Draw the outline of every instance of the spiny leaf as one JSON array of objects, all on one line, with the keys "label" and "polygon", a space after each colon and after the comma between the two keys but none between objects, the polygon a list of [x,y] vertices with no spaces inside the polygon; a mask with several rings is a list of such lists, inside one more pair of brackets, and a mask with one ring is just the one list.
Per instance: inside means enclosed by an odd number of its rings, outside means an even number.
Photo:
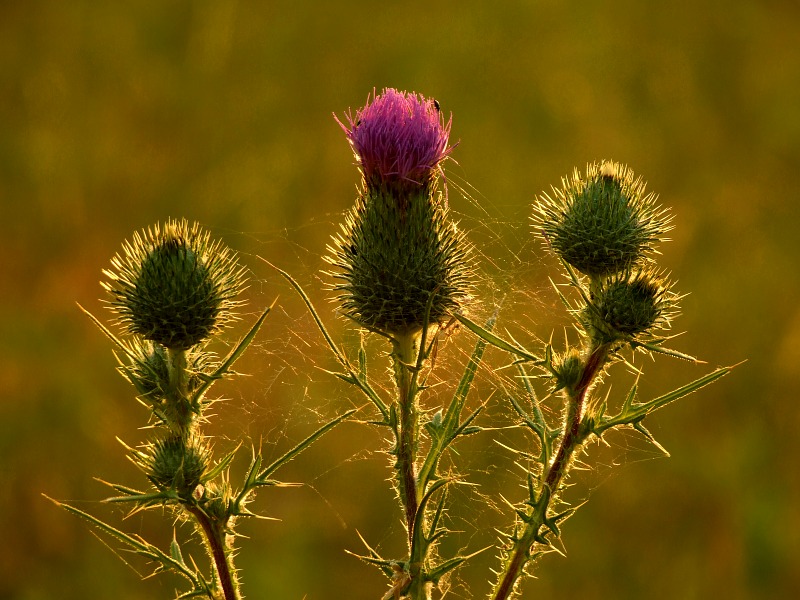
[{"label": "spiny leaf", "polygon": [[258,481],[262,481],[267,479],[280,467],[293,459],[320,437],[354,413],[356,410],[350,410],[335,418],[320,428],[263,470],[258,476]]},{"label": "spiny leaf", "polygon": [[262,257],[257,257],[276,270],[283,277],[284,277],[300,296],[306,306],[309,310],[317,326],[337,360],[354,379],[348,382],[358,387],[375,405],[381,413],[384,419],[388,421],[388,407],[365,379],[361,379],[357,376],[344,353],[340,350],[325,327],[320,317],[308,296],[298,282],[287,273],[271,263]]},{"label": "spiny leaf", "polygon": [[679,388],[645,403],[633,403],[633,397],[636,391],[636,385],[631,389],[620,413],[612,417],[603,417],[594,427],[592,432],[599,436],[605,431],[613,427],[626,424],[633,424],[641,420],[646,416],[674,401],[690,394],[726,375],[731,371],[734,367],[722,367]]},{"label": "spiny leaf", "polygon": [[201,480],[202,484],[214,479],[222,473],[231,463],[234,458],[236,453],[241,446],[239,443],[236,448],[222,458],[214,467],[204,474]]},{"label": "spiny leaf", "polygon": [[431,519],[427,536],[428,541],[431,542],[438,537],[437,530],[440,519],[443,513],[445,503],[447,496],[447,490],[445,490],[441,495],[437,504],[436,511]]},{"label": "spiny leaf", "polygon": [[652,444],[666,457],[670,457],[670,453],[656,440],[649,430],[647,430],[641,421],[638,421],[633,424],[634,429],[642,434]]},{"label": "spiny leaf", "polygon": [[514,345],[506,341],[487,330],[460,314],[455,314],[454,317],[477,336],[493,346],[530,361],[539,363],[541,359],[522,348]]},{"label": "spiny leaf", "polygon": [[[476,373],[486,348],[486,341],[479,338],[473,351],[454,395],[442,420],[441,429],[445,434],[433,437],[429,450],[418,476],[418,481],[423,489],[435,474],[438,463],[444,451],[458,435],[466,434],[466,429],[484,407],[481,406],[466,419],[464,423],[459,424],[464,405]],[[485,325],[486,330],[491,330],[497,318],[498,309],[493,314],[487,321]]]},{"label": "spiny leaf", "polygon": [[170,545],[170,554],[175,561],[179,563],[185,567],[186,566],[183,558],[179,543],[176,538],[175,531],[173,531],[173,537],[172,541]]},{"label": "spiny leaf", "polygon": [[369,564],[379,567],[386,576],[391,579],[395,572],[393,568],[397,561],[388,560],[384,559],[368,544],[359,531],[356,532],[362,542],[369,552],[369,556],[367,557],[345,550],[349,554]]},{"label": "spiny leaf", "polygon": [[110,339],[114,345],[118,347],[130,360],[135,361],[137,357],[136,356],[125,343],[120,340],[101,322],[91,313],[81,305],[77,304],[80,310],[86,314],[90,318],[106,337]]},{"label": "spiny leaf", "polygon": [[231,351],[215,372],[208,376],[204,384],[197,389],[192,398],[193,403],[198,403],[214,381],[222,378],[229,373],[232,366],[247,348],[253,340],[268,315],[277,301],[277,298],[272,304],[265,309],[248,332]]},{"label": "spiny leaf", "polygon": [[632,340],[630,343],[631,347],[636,348],[642,348],[648,351],[676,358],[697,364],[701,364],[705,362],[690,355],[675,350],[662,347],[659,343],[649,342],[644,342]]},{"label": "spiny leaf", "polygon": [[452,481],[448,479],[439,479],[432,483],[424,494],[419,502],[412,529],[413,533],[410,554],[410,563],[423,563],[429,546],[429,540],[425,538],[424,524],[427,505],[434,493]]},{"label": "spiny leaf", "polygon": [[162,569],[174,571],[188,580],[196,590],[208,590],[208,586],[197,572],[194,572],[187,567],[182,559],[178,560],[174,557],[165,553],[155,546],[138,537],[132,536],[123,532],[87,513],[69,505],[45,496],[50,501],[69,512],[83,519],[118,541],[133,549],[138,554],[155,561]]},{"label": "spiny leaf", "polygon": [[181,500],[179,496],[171,490],[164,491],[126,496],[114,497],[105,499],[104,502],[109,503],[120,503],[131,502],[143,505],[143,507],[159,505],[177,502]]},{"label": "spiny leaf", "polygon": [[425,574],[425,580],[438,584],[439,580],[447,573],[460,565],[464,562],[492,548],[492,546],[488,546],[466,556],[458,556],[445,561],[433,568]]}]

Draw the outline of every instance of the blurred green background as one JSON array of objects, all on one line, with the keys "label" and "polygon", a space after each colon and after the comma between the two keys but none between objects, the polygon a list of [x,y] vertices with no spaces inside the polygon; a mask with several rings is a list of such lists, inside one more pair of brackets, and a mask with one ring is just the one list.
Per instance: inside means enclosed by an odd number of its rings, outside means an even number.
[{"label": "blurred green background", "polygon": [[[0,599],[170,598],[180,582],[167,575],[138,581],[150,568],[128,553],[113,554],[80,522],[48,502],[42,494],[73,503],[131,531],[168,546],[174,523],[167,513],[129,516],[96,502],[109,493],[95,478],[143,486],[116,437],[133,446],[147,439],[146,413],[115,369],[110,344],[77,308],[76,301],[106,320],[98,279],[130,233],[172,216],[198,220],[237,251],[253,273],[244,320],[225,339],[235,340],[262,307],[279,295],[278,307],[240,368],[250,375],[216,387],[228,401],[218,406],[211,428],[223,453],[244,437],[264,442],[268,458],[290,447],[325,419],[363,401],[317,369],[333,367],[305,310],[259,255],[289,270],[306,286],[338,339],[351,343],[357,338],[327,299],[322,254],[344,211],[352,204],[358,178],[351,153],[332,115],[362,105],[372,88],[395,87],[433,95],[453,118],[452,138],[461,142],[447,168],[452,209],[480,250],[481,293],[473,310],[484,315],[511,284],[501,319],[524,342],[568,325],[546,277],[559,278],[553,261],[529,235],[530,201],[576,167],[605,157],[628,163],[675,212],[675,229],[661,260],[687,293],[673,346],[710,361],[702,368],[662,358],[645,364],[642,390],[662,393],[717,366],[747,361],[719,383],[665,410],[651,421],[651,430],[673,455],[665,460],[629,434],[610,438],[611,449],[590,448],[600,467],[576,476],[576,497],[592,500],[563,528],[568,558],[548,556],[525,587],[526,598],[789,598],[800,589],[800,484],[797,447],[800,332],[797,176],[800,171],[800,6],[797,2],[736,0],[459,2],[165,1],[0,2],[0,461]],[[386,590],[381,575],[343,552],[361,550],[357,530],[388,555],[401,554],[402,531],[387,480],[389,473],[380,435],[359,424],[344,424],[283,471],[285,480],[310,482],[309,487],[266,490],[255,508],[282,521],[242,523],[241,566],[247,598],[376,600]],[[510,518],[497,504],[498,493],[519,500],[512,458],[491,440],[513,434],[480,435],[461,448],[466,472],[481,488],[454,493],[453,544],[476,551]],[[495,557],[488,552],[462,570],[450,589],[450,597],[485,598]],[[439,378],[460,365],[470,340],[463,331],[440,348]],[[503,403],[491,398],[486,424],[502,424]],[[473,404],[489,396],[494,378],[487,370]],[[379,359],[373,374],[386,375]]]}]

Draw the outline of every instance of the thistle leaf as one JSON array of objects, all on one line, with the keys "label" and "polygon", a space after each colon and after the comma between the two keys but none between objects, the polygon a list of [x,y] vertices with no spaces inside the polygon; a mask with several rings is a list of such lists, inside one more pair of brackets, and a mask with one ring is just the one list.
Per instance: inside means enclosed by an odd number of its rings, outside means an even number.
[{"label": "thistle leaf", "polygon": [[279,468],[293,459],[320,437],[354,413],[356,410],[350,410],[335,418],[320,428],[282,456],[276,460],[258,474],[257,482],[262,482],[266,480]]},{"label": "thistle leaf", "polygon": [[492,548],[492,546],[488,546],[466,556],[458,556],[445,561],[441,563],[426,573],[425,579],[435,584],[438,584],[439,580],[446,574],[459,566],[466,561]]},{"label": "thistle leaf", "polygon": [[532,354],[523,348],[514,345],[504,340],[461,314],[452,315],[462,324],[480,338],[484,340],[491,345],[520,357],[527,361],[540,362],[541,358]]},{"label": "thistle leaf", "polygon": [[190,582],[193,587],[190,595],[200,595],[209,594],[211,590],[208,585],[199,573],[190,569],[183,560],[178,548],[178,558],[174,556],[175,550],[174,545],[171,545],[170,554],[165,553],[155,546],[137,536],[133,536],[125,533],[87,513],[69,505],[45,496],[51,502],[69,512],[87,521],[96,528],[130,548],[137,554],[155,562],[158,566],[158,570],[170,570],[180,575]]}]

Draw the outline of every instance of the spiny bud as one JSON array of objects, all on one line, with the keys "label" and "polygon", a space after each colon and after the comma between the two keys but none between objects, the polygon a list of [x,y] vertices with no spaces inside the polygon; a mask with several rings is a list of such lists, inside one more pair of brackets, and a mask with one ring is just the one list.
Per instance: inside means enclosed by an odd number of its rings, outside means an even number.
[{"label": "spiny bud", "polygon": [[628,167],[609,161],[589,165],[584,179],[576,169],[570,177],[562,178],[562,189],[553,189],[553,196],[542,194],[534,207],[534,227],[550,248],[566,262],[580,272],[594,278],[606,277],[629,269],[645,260],[656,242],[662,240],[665,233],[670,230],[671,219],[666,210],[657,206],[655,195],[644,192],[646,184],[640,178],[636,178]]},{"label": "spiny bud", "polygon": [[141,399],[151,404],[158,404],[164,397],[169,384],[169,369],[167,351],[162,345],[152,343],[148,340],[135,340],[130,346],[130,363],[122,365],[120,369],[124,377],[132,383],[139,393]]},{"label": "spiny bud", "polygon": [[[159,412],[163,410],[162,401],[165,397],[169,386],[170,369],[169,365],[170,357],[165,347],[147,340],[137,337],[127,344],[128,350],[128,362],[119,367],[122,375],[132,383],[140,395],[140,399],[152,406]],[[204,384],[203,374],[213,370],[215,355],[206,350],[201,346],[195,346],[188,350],[185,358],[189,374],[187,392],[191,394]]]},{"label": "spiny bud", "polygon": [[103,272],[111,280],[102,284],[112,297],[110,304],[117,313],[119,322],[132,334],[136,334],[173,350],[185,350],[207,339],[225,326],[233,317],[232,309],[241,304],[234,299],[244,288],[244,269],[240,268],[234,255],[219,242],[211,242],[208,234],[195,223],[190,228],[186,220],[167,222],[162,229],[158,226],[134,235],[132,242],[123,244],[123,252],[112,259],[112,269]]},{"label": "spiny bud", "polygon": [[634,271],[616,275],[604,281],[592,291],[589,304],[583,309],[580,319],[585,329],[596,344],[611,344],[621,341],[628,341],[652,335],[655,329],[668,327],[677,310],[678,297],[671,289],[671,284],[661,275],[650,269]]},{"label": "spiny bud", "polygon": [[579,382],[583,373],[584,367],[584,362],[579,350],[575,348],[569,348],[567,351],[554,357],[552,366],[552,370],[555,386],[555,390],[566,389],[571,390],[575,388]]},{"label": "spiny bud", "polygon": [[470,288],[470,251],[462,233],[448,220],[446,203],[436,189],[438,164],[450,151],[446,144],[449,125],[443,127],[439,112],[431,101],[416,95],[387,90],[352,119],[350,128],[344,128],[357,155],[364,175],[363,188],[339,235],[335,237],[327,261],[337,268],[335,290],[346,314],[364,326],[391,335],[415,334],[427,324],[441,323],[468,300]]},{"label": "spiny bud", "polygon": [[147,447],[144,452],[137,452],[132,459],[141,466],[150,481],[161,491],[174,490],[182,497],[187,498],[192,494],[203,481],[203,477],[210,467],[211,455],[211,449],[203,438],[195,435],[185,439],[178,435],[174,435],[154,442]]}]

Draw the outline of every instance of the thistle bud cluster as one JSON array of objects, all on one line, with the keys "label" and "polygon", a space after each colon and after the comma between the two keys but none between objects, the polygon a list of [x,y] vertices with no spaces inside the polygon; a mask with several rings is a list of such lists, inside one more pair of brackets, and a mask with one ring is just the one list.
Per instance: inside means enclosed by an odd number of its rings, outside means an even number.
[{"label": "thistle bud cluster", "polygon": [[239,266],[237,256],[195,224],[172,220],[135,234],[131,242],[124,243],[122,252],[114,257],[103,286],[110,295],[109,304],[125,334],[121,339],[89,312],[84,311],[116,346],[122,375],[137,389],[139,401],[151,410],[156,432],[149,442],[137,448],[127,448],[132,462],[142,471],[153,488],[142,492],[124,485],[107,484],[120,494],[106,501],[133,505],[132,511],[170,507],[178,518],[192,521],[211,561],[211,574],[205,575],[190,556],[185,560],[177,539],[173,539],[168,553],[138,536],[131,536],[77,508],[59,503],[67,510],[83,518],[125,546],[156,564],[156,572],[172,571],[188,582],[190,589],[179,597],[200,597],[218,600],[243,600],[234,560],[236,527],[239,518],[256,516],[247,507],[259,488],[283,485],[273,473],[354,412],[339,415],[265,467],[260,451],[254,448],[249,468],[240,487],[232,485],[230,467],[237,450],[214,462],[211,442],[200,431],[208,405],[207,392],[214,383],[233,374],[232,367],[254,339],[273,306],[269,306],[221,361],[208,348],[209,342],[236,318],[235,309],[242,304],[237,298],[245,286],[245,270]]},{"label": "thistle bud cluster", "polygon": [[211,465],[211,450],[199,432],[198,425],[208,403],[200,392],[218,365],[215,355],[207,350],[206,343],[236,317],[233,311],[240,303],[236,298],[244,286],[244,271],[238,264],[235,256],[196,224],[184,220],[168,222],[134,235],[132,241],[124,243],[123,252],[112,259],[112,268],[103,272],[108,279],[102,284],[110,296],[109,304],[128,337],[120,371],[136,388],[141,402],[150,408],[162,434],[143,448],[132,453],[132,458],[159,491],[173,490],[183,499],[194,493]]},{"label": "thistle bud cluster", "polygon": [[678,298],[666,276],[655,267],[653,259],[657,244],[671,228],[671,215],[656,204],[656,196],[645,191],[646,184],[627,167],[610,161],[589,165],[584,176],[577,171],[562,180],[562,188],[553,190],[553,195],[541,194],[534,208],[533,223],[537,233],[573,274],[578,273],[588,278],[588,283],[579,283],[576,276],[573,282],[581,288],[583,305],[575,311],[582,329],[596,345],[618,345],[650,337],[655,330],[668,326],[677,305]]}]

